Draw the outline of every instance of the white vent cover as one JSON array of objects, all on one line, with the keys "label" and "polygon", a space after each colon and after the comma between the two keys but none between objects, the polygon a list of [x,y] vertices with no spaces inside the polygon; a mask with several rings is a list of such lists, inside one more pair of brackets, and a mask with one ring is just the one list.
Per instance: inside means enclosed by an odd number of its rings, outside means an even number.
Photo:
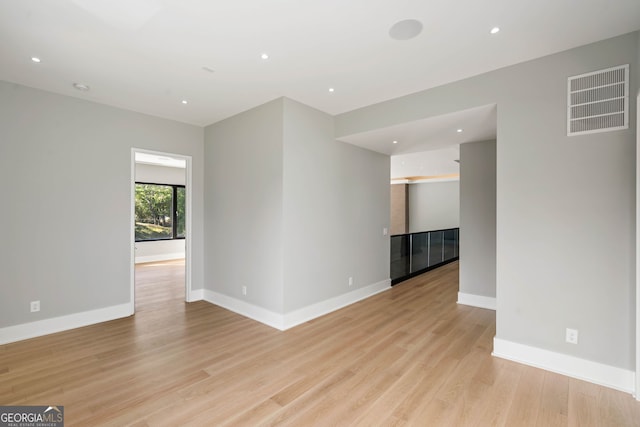
[{"label": "white vent cover", "polygon": [[568,80],[568,101],[567,132],[568,136],[624,129],[628,128],[629,90],[629,64],[571,77]]}]

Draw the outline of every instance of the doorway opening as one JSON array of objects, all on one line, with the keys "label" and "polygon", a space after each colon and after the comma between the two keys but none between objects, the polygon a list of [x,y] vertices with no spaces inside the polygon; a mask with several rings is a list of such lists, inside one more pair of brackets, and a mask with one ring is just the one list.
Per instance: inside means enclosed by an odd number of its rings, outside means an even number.
[{"label": "doorway opening", "polygon": [[163,304],[173,301],[189,302],[191,298],[191,223],[192,203],[191,186],[192,180],[190,156],[133,148],[131,154],[131,259],[130,286],[132,313],[138,311],[143,305],[148,308],[162,308]]}]

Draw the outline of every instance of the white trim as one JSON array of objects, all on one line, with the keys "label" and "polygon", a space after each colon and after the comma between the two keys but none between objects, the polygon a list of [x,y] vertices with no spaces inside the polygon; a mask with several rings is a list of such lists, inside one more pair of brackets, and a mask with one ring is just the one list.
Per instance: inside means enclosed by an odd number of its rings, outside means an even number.
[{"label": "white trim", "polygon": [[77,328],[130,316],[134,312],[132,303],[127,303],[119,305],[62,316],[18,325],[6,327],[0,329],[0,345],[46,335]]},{"label": "white trim", "polygon": [[284,329],[288,329],[322,316],[372,296],[385,291],[391,288],[391,280],[387,279],[364,287],[359,288],[348,293],[337,296],[305,307],[285,314],[283,319]]},{"label": "white trim", "polygon": [[130,246],[130,301],[133,307],[133,311],[135,312],[135,256],[136,252],[135,241],[135,187],[136,165],[135,158],[136,148],[131,148],[131,163],[130,167],[131,171],[130,180],[130,234],[129,238]]},{"label": "white trim", "polygon": [[205,289],[203,292],[203,299],[206,301],[262,323],[276,329],[283,330],[283,316],[277,313],[241,300],[229,296]]},{"label": "white trim", "polygon": [[185,301],[192,301],[191,291],[192,287],[192,278],[193,242],[192,233],[193,227],[193,190],[192,167],[192,156],[177,156],[186,160],[186,168],[185,205],[185,291]]},{"label": "white trim", "polygon": [[622,391],[632,393],[634,389],[635,376],[633,371],[607,365],[568,355],[497,338],[494,338],[494,348],[492,355],[501,358],[514,361],[564,375]]},{"label": "white trim", "polygon": [[190,299],[186,302],[192,302],[204,300],[204,290],[202,289],[198,289],[196,290],[192,290],[190,294]]},{"label": "white trim", "polygon": [[391,289],[391,280],[387,279],[355,290],[308,306],[283,315],[235,298],[209,290],[204,290],[202,299],[206,301],[262,323],[279,330],[283,331],[332,312],[382,292]]},{"label": "white trim", "polygon": [[495,311],[497,306],[495,297],[490,297],[459,292],[458,293],[458,298],[457,303],[462,305],[466,305],[476,307],[493,310]]},{"label": "white trim", "polygon": [[137,264],[153,262],[165,261],[181,259],[185,258],[185,252],[176,252],[174,253],[170,253],[154,255],[145,256],[141,256],[135,257],[135,263]]}]

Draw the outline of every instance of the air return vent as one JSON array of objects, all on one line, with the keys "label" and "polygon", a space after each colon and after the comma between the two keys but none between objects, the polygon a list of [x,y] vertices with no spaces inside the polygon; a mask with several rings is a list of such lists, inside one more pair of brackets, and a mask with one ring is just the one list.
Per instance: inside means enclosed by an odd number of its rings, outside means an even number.
[{"label": "air return vent", "polygon": [[628,128],[629,84],[629,65],[615,67],[568,78],[568,101],[567,132],[568,136],[624,129]]}]

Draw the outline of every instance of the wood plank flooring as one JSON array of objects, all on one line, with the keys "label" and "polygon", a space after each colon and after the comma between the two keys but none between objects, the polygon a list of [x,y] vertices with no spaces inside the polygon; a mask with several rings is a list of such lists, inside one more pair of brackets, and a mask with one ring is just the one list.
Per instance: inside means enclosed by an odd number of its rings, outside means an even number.
[{"label": "wood plank flooring", "polygon": [[403,283],[386,292],[282,333],[206,302],[185,303],[181,262],[138,266],[137,313],[132,317],[11,344],[0,346],[0,405],[64,405],[67,426],[267,426],[271,425],[308,426],[640,426],[640,404],[628,394],[496,358],[490,355],[495,328],[495,315],[492,311],[457,305],[458,263],[453,263]]}]

